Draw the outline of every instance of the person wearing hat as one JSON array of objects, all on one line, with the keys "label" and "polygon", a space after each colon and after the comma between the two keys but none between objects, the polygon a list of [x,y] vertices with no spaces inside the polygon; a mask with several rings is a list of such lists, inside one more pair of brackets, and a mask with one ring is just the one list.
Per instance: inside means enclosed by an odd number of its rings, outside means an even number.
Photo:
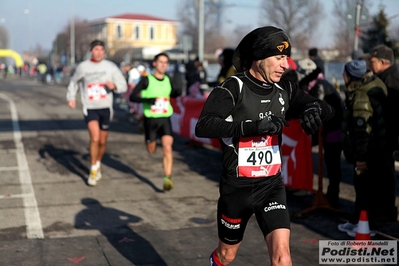
[{"label": "person wearing hat", "polygon": [[308,52],[308,55],[311,60],[314,61],[317,66],[318,67],[320,68],[322,73],[325,74],[325,65],[324,60],[320,57],[318,53],[318,49],[315,47],[311,48],[310,48]]},{"label": "person wearing hat", "polygon": [[388,157],[392,156],[389,152],[388,144],[386,141],[386,124],[383,112],[384,103],[387,97],[387,89],[382,80],[373,74],[372,71],[367,69],[367,63],[363,60],[352,60],[345,64],[344,69],[343,76],[345,83],[345,106],[344,119],[342,128],[343,132],[343,149],[345,158],[348,162],[353,164],[354,178],[354,186],[356,194],[354,210],[351,217],[347,223],[339,224],[338,229],[352,237],[356,236],[358,220],[362,209],[368,212],[370,231],[371,236],[375,236],[375,215],[379,208],[382,208],[381,199],[374,196],[378,193],[384,193],[380,189],[380,182],[385,182],[381,177]]},{"label": "person wearing hat", "polygon": [[99,40],[95,40],[90,43],[91,58],[80,63],[70,80],[67,91],[66,99],[70,108],[76,108],[76,96],[79,89],[80,90],[84,119],[88,129],[90,137],[90,143],[89,148],[91,165],[88,180],[88,185],[92,186],[96,186],[101,177],[101,161],[106,149],[106,146],[109,129],[113,114],[113,92],[120,93],[126,92],[127,88],[127,83],[120,69],[111,61],[104,59],[105,53],[105,45],[103,41]]},{"label": "person wearing hat", "polygon": [[351,59],[354,60],[363,60],[365,57],[364,53],[362,49],[355,49],[357,50],[352,51],[351,55]]},{"label": "person wearing hat", "polygon": [[246,225],[254,213],[265,240],[272,265],[292,265],[289,246],[290,230],[290,219],[286,199],[285,189],[281,174],[282,158],[280,150],[283,126],[289,126],[286,120],[287,111],[292,108],[291,114],[300,116],[301,126],[308,135],[314,133],[323,122],[333,117],[333,110],[328,104],[313,97],[300,90],[297,84],[281,78],[284,73],[289,67],[288,59],[291,52],[291,43],[284,30],[270,26],[254,29],[244,37],[234,51],[233,64],[238,72],[213,89],[206,101],[195,128],[196,137],[218,138],[223,152],[223,173],[220,180],[220,195],[217,208],[218,246],[210,255],[210,265],[227,265],[234,260],[243,237]]},{"label": "person wearing hat", "polygon": [[312,60],[308,58],[303,58],[305,59],[298,60],[297,65],[297,71],[301,74],[305,76],[308,75],[316,69],[317,67],[316,63]]},{"label": "person wearing hat", "polygon": [[[374,73],[384,82],[387,88],[388,94],[385,111],[385,115],[387,126],[387,135],[388,145],[391,149],[391,154],[392,154],[399,149],[398,140],[399,142],[399,128],[398,124],[399,110],[399,73],[398,68],[394,61],[394,54],[392,49],[387,46],[382,44],[374,47],[369,55],[369,66]],[[388,160],[385,167],[384,167],[386,171],[380,176],[386,180],[380,184],[386,187],[380,191],[385,191],[379,196],[384,203],[381,207],[380,212],[378,215],[378,220],[385,221],[397,221],[398,210],[395,204],[396,195],[395,186],[395,172],[394,159],[392,155]]]},{"label": "person wearing hat", "polygon": [[232,60],[234,52],[234,49],[230,48],[225,48],[219,57],[221,68],[217,78],[219,83],[223,82],[225,79],[235,74],[235,70],[233,65]]}]

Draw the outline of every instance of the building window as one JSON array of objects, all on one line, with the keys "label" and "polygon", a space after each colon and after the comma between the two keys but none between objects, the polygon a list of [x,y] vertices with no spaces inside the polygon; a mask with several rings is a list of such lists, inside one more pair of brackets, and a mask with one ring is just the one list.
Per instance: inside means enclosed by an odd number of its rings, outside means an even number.
[{"label": "building window", "polygon": [[117,24],[115,28],[115,35],[116,39],[121,39],[123,37],[122,32],[122,25],[118,24]]},{"label": "building window", "polygon": [[170,29],[167,25],[165,28],[165,39],[168,40],[169,40],[169,31]]},{"label": "building window", "polygon": [[154,40],[155,38],[155,28],[154,26],[150,26],[149,29],[149,38],[150,40]]},{"label": "building window", "polygon": [[106,39],[107,33],[107,26],[103,26],[102,29],[102,38],[101,36],[102,39]]},{"label": "building window", "polygon": [[140,38],[140,25],[135,25],[134,28],[133,36],[135,40],[139,40]]}]

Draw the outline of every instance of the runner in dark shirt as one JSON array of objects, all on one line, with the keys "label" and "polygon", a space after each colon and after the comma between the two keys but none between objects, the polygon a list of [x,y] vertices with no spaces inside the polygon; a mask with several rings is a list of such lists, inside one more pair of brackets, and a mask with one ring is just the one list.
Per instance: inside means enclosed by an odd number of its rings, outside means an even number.
[{"label": "runner in dark shirt", "polygon": [[[272,265],[292,265],[289,248],[290,224],[284,185],[281,175],[281,134],[283,127],[288,125],[285,119],[288,116],[300,118],[302,127],[308,135],[314,133],[323,122],[333,116],[333,110],[328,104],[304,93],[297,85],[281,78],[288,66],[291,46],[288,36],[280,29],[273,27],[262,27],[250,32],[240,43],[234,53],[233,62],[238,73],[222,83],[211,92],[205,104],[196,126],[197,137],[219,138],[223,153],[223,172],[220,182],[220,195],[218,203],[217,218],[219,238],[219,245],[210,256],[210,266],[226,265],[233,261],[243,237],[246,225],[250,218],[254,213],[266,241]],[[287,114],[288,109],[292,110]]]}]

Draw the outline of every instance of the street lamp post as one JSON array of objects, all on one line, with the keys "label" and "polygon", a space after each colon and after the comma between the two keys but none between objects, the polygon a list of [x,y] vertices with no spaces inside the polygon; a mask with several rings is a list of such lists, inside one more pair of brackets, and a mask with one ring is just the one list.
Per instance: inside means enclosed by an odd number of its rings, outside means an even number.
[{"label": "street lamp post", "polygon": [[360,19],[361,5],[359,4],[357,4],[356,7],[355,25],[355,30],[354,47],[354,51],[358,50],[359,34],[360,30],[359,26],[360,28],[359,22],[360,24]]},{"label": "street lamp post", "polygon": [[204,56],[204,0],[199,0],[199,18],[198,37],[198,57],[200,62],[203,62]]},{"label": "street lamp post", "polygon": [[32,36],[31,15],[30,16],[31,10],[29,9],[24,9],[24,11],[23,11],[28,17],[28,24],[29,34],[28,51],[30,55],[31,53],[31,46]]},{"label": "street lamp post", "polygon": [[70,63],[72,67],[75,65],[75,32],[74,13],[74,0],[71,0],[71,14],[70,33]]},{"label": "street lamp post", "polygon": [[360,4],[355,5],[357,6],[352,6],[348,9],[347,14],[347,23],[349,28],[354,28],[354,40],[353,47],[354,51],[358,50],[359,48],[359,39],[361,31],[361,27],[362,23],[367,22],[369,16],[368,15],[368,11],[366,7]]},{"label": "street lamp post", "polygon": [[[10,42],[8,38],[9,38],[8,32],[6,29],[7,36],[4,36],[5,40],[1,42],[0,40],[0,44],[3,44],[4,46],[5,47],[0,47],[1,48],[9,48],[10,46]],[[0,24],[5,24],[6,22],[6,18],[0,18]]]}]

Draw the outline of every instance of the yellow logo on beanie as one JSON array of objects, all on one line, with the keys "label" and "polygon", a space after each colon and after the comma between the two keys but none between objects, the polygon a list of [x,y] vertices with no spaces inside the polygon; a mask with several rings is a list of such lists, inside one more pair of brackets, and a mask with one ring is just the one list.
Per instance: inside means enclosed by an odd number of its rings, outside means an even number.
[{"label": "yellow logo on beanie", "polygon": [[282,44],[277,46],[277,48],[281,53],[285,48],[286,50],[289,46],[289,43],[287,41],[283,41]]}]

